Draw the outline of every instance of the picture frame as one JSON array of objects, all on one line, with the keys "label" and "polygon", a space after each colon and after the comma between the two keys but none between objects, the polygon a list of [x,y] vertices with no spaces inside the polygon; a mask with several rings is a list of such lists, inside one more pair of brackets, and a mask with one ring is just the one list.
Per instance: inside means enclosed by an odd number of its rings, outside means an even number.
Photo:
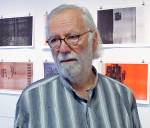
[{"label": "picture frame", "polygon": [[0,49],[3,48],[33,48],[34,46],[34,20],[33,16],[25,16],[23,17],[17,17],[1,18],[0,21],[0,28],[1,26],[0,33]]},{"label": "picture frame", "polygon": [[97,27],[100,33],[102,40],[102,47],[105,48],[114,48],[112,47],[119,48],[141,47],[150,47],[150,40],[149,42],[146,38],[146,36],[149,36],[146,33],[146,28],[143,21],[144,17],[145,6],[144,5],[140,5],[140,6],[131,7],[115,8],[106,9],[102,8],[98,10],[97,11]]},{"label": "picture frame", "polygon": [[101,73],[124,84],[126,86],[132,91],[135,97],[138,104],[149,104],[149,70],[149,65],[146,63],[111,63],[105,63],[103,62],[101,66]]},{"label": "picture frame", "polygon": [[0,62],[0,93],[18,94],[20,94],[24,88],[31,84],[33,81],[33,63],[29,62]]},{"label": "picture frame", "polygon": [[50,77],[54,75],[57,75],[58,74],[58,70],[57,65],[53,62],[45,62],[43,63],[44,73],[44,77],[47,78],[45,77]]}]

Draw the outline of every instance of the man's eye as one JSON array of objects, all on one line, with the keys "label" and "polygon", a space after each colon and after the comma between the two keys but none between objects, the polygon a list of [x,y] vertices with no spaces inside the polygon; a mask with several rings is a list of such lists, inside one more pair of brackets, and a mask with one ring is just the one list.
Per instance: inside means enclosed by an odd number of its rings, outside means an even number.
[{"label": "man's eye", "polygon": [[55,43],[59,41],[59,39],[58,38],[54,38],[50,40],[51,43]]},{"label": "man's eye", "polygon": [[66,38],[69,40],[75,40],[79,38],[79,35],[71,35]]}]

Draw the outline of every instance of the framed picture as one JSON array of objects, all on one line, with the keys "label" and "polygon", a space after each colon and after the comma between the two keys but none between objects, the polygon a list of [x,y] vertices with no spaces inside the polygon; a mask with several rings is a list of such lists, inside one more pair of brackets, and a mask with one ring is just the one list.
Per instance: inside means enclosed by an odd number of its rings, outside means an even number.
[{"label": "framed picture", "polygon": [[138,103],[148,104],[149,102],[149,88],[148,71],[148,64],[141,64],[119,63],[103,63],[102,66],[102,74],[106,75],[107,76],[117,80],[118,81],[129,87],[133,93]]},{"label": "framed picture", "polygon": [[29,62],[28,63],[24,62],[0,62],[0,93],[14,93],[19,92],[24,89],[27,85],[31,84],[33,79],[33,64]]},{"label": "framed picture", "polygon": [[57,65],[55,63],[51,62],[45,62],[44,64],[43,62],[44,68],[44,77],[50,77],[51,76],[59,74],[58,73]]},{"label": "framed picture", "polygon": [[8,18],[4,18],[0,19],[0,48],[17,48],[28,47],[32,47],[33,45],[33,36],[32,38],[33,32],[33,18],[32,16],[28,16],[26,17],[22,17]]},{"label": "framed picture", "polygon": [[150,46],[150,42],[146,42],[144,31],[144,20],[143,22],[144,16],[144,6],[140,6],[138,7],[128,7],[124,8],[106,9],[101,9],[97,11],[97,26],[101,36],[103,45],[101,46],[106,47],[141,47]]}]

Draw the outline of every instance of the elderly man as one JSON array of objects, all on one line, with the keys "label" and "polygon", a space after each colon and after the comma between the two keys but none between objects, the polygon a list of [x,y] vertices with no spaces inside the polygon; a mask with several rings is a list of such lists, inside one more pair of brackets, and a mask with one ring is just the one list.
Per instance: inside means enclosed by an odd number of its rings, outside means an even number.
[{"label": "elderly man", "polygon": [[135,100],[130,90],[120,83],[112,79],[97,73],[95,68],[92,65],[92,60],[96,57],[100,41],[101,41],[99,35],[92,18],[87,9],[83,8],[73,5],[61,5],[53,10],[47,17],[47,43],[49,44],[54,60],[58,67],[59,74],[51,77],[40,80],[27,87],[23,92],[17,104],[15,122],[15,128],[141,128]]}]

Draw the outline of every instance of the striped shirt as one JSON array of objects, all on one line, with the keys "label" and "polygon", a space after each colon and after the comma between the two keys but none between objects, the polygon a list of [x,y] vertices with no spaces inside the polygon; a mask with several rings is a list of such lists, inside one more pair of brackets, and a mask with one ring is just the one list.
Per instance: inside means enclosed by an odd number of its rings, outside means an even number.
[{"label": "striped shirt", "polygon": [[97,74],[97,79],[96,83],[95,88],[92,89],[91,94],[91,98],[87,101],[80,97],[75,92],[71,87],[70,83],[58,75],[40,80],[27,87],[23,92],[20,97],[17,104],[16,111],[14,128],[141,128],[135,99],[130,90],[125,86],[121,83],[100,74]]}]

